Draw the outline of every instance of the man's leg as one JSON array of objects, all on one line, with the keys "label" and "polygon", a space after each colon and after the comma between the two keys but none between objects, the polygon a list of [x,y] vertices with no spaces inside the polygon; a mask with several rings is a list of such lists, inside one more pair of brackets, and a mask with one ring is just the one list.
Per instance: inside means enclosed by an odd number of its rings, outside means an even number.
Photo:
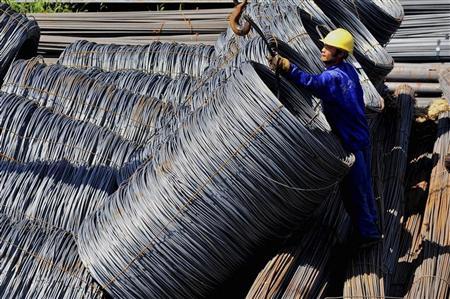
[{"label": "man's leg", "polygon": [[365,153],[362,151],[358,151],[354,153],[355,157],[355,162],[343,182],[343,196],[344,204],[348,213],[357,232],[361,238],[373,239],[381,237],[379,231],[377,224],[377,216],[371,181],[370,170],[370,161],[366,161]]}]

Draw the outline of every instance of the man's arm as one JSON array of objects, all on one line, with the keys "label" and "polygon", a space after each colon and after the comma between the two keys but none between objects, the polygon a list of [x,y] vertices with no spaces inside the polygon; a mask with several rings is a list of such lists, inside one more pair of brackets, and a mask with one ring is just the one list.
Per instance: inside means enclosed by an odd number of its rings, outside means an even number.
[{"label": "man's arm", "polygon": [[313,75],[305,72],[301,70],[293,63],[291,62],[289,72],[287,73],[290,79],[294,82],[304,87],[305,87],[318,94],[322,94],[328,90],[336,84],[334,79],[328,72],[324,72],[318,75]]}]

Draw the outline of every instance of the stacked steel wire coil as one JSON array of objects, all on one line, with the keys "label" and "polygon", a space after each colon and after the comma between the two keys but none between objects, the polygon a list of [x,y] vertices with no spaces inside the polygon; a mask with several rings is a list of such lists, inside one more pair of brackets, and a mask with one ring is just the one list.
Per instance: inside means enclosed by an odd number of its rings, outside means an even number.
[{"label": "stacked steel wire coil", "polygon": [[40,105],[50,108],[54,113],[62,114],[76,120],[85,121],[107,129],[137,145],[142,145],[148,142],[161,127],[166,125],[166,122],[174,119],[172,105],[150,97],[135,94],[100,82],[88,76],[82,70],[70,69],[60,65],[53,65],[47,66],[36,59],[26,61],[17,61],[11,68],[2,87],[2,91],[22,96],[36,102]]},{"label": "stacked steel wire coil", "polygon": [[214,49],[212,46],[200,45],[188,45],[173,43],[166,43],[154,42],[148,45],[143,46],[107,45],[102,45],[85,41],[79,41],[66,48],[59,58],[58,63],[70,67],[84,68],[97,67],[104,71],[137,70],[143,71],[149,73],[155,73],[164,74],[173,78],[183,74],[188,74],[197,78],[201,76],[203,72],[214,58]]},{"label": "stacked steel wire coil", "polygon": [[83,260],[98,281],[113,295],[125,297],[188,297],[205,296],[240,266],[251,252],[270,240],[284,234],[285,229],[298,225],[334,188],[351,163],[334,139],[327,131],[306,99],[300,103],[301,109],[295,115],[288,109],[297,92],[285,81],[281,87],[289,90],[281,103],[272,92],[276,80],[269,70],[259,65],[245,64],[211,95],[210,102],[186,118],[184,123],[149,163],[110,198],[108,202],[83,224],[79,236],[79,249]]},{"label": "stacked steel wire coil", "polygon": [[2,257],[1,269],[3,274],[0,280],[0,297],[5,298],[104,298],[105,294],[91,276],[87,270],[80,262],[75,241],[71,235],[59,229],[45,227],[40,222],[29,219],[10,217],[0,213],[0,253]]},{"label": "stacked steel wire coil", "polygon": [[40,107],[33,102],[17,96],[0,92],[0,137],[0,157],[9,160],[24,163],[38,160],[55,161],[65,159],[76,164],[89,166],[100,165],[113,167],[117,169],[123,165],[136,150],[136,146],[114,134],[97,126],[83,122],[74,120],[64,116],[52,113],[49,109]]},{"label": "stacked steel wire coil", "polygon": [[2,82],[4,76],[13,60],[17,58],[30,58],[36,54],[40,36],[40,31],[36,22],[27,18],[27,17],[14,11],[6,4],[0,2],[0,82]]}]

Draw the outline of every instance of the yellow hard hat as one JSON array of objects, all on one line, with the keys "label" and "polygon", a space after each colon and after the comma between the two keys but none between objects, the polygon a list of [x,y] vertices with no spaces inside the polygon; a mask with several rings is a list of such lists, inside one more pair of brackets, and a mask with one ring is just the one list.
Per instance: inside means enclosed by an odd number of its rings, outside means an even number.
[{"label": "yellow hard hat", "polygon": [[348,52],[349,53],[353,53],[354,43],[353,37],[349,31],[345,30],[346,29],[338,28],[328,33],[326,37],[320,41],[327,45],[333,46],[342,50],[344,50]]}]

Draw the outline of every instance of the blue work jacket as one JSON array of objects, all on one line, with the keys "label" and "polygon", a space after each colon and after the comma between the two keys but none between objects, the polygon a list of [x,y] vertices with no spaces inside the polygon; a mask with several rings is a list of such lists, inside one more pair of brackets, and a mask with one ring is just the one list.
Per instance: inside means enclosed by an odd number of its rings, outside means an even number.
[{"label": "blue work jacket", "polygon": [[351,152],[359,151],[370,146],[370,137],[368,125],[365,116],[365,107],[363,97],[363,91],[359,81],[358,75],[353,66],[346,62],[343,62],[327,68],[324,72],[319,75],[312,75],[300,70],[295,64],[291,63],[289,74],[290,79],[296,83],[310,90],[321,99],[322,103],[323,111],[333,131],[340,139],[345,149]]}]

